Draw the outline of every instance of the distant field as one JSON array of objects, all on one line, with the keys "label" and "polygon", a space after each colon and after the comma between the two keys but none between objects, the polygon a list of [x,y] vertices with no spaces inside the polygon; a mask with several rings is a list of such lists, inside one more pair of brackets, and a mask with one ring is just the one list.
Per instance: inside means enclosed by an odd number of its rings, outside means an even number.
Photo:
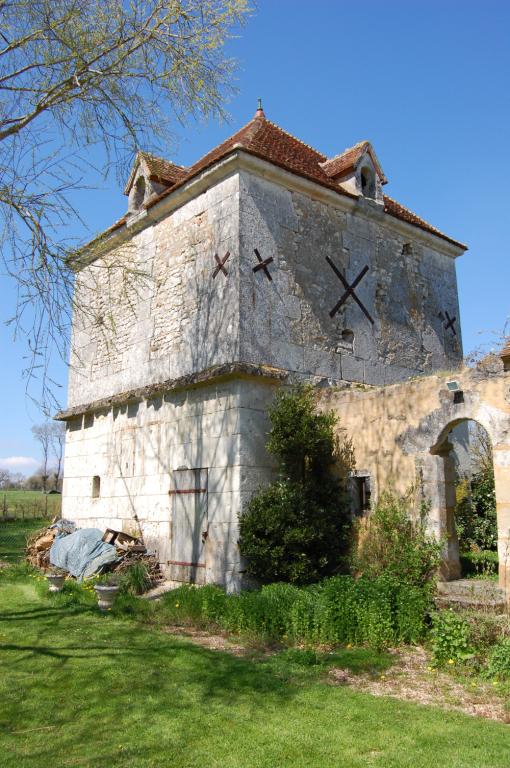
[{"label": "distant field", "polygon": [[60,494],[46,495],[38,491],[10,490],[0,491],[0,519],[26,519],[46,517],[53,517],[61,514],[61,498]]}]

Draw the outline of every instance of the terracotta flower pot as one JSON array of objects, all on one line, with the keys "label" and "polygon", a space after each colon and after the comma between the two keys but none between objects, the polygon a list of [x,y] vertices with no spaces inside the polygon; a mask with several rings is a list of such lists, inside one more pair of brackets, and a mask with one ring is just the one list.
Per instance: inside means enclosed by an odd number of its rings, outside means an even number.
[{"label": "terracotta flower pot", "polygon": [[118,585],[108,585],[100,584],[94,586],[98,601],[98,606],[102,612],[112,609],[112,607],[119,589]]},{"label": "terracotta flower pot", "polygon": [[62,590],[65,580],[65,575],[47,574],[46,577],[49,584],[49,592],[59,592]]}]

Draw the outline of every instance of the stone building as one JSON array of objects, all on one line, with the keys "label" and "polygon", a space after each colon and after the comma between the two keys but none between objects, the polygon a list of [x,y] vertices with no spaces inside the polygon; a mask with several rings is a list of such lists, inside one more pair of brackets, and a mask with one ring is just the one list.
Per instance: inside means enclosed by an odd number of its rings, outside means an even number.
[{"label": "stone building", "polygon": [[128,213],[84,251],[77,261],[77,305],[83,309],[75,317],[67,409],[58,416],[67,422],[63,514],[81,524],[140,530],[149,546],[156,548],[169,578],[238,586],[240,565],[237,541],[238,515],[253,492],[271,477],[272,467],[265,449],[268,405],[277,387],[286,380],[305,379],[319,383],[342,414],[343,426],[359,429],[360,482],[378,491],[374,456],[360,444],[366,437],[380,448],[376,419],[391,418],[383,409],[361,424],[342,403],[342,397],[371,392],[385,393],[395,383],[460,366],[462,355],[455,263],[466,247],[433,227],[382,192],[387,180],[372,146],[366,140],[330,159],[268,121],[260,107],[251,121],[188,169],[140,151],[127,184]]}]

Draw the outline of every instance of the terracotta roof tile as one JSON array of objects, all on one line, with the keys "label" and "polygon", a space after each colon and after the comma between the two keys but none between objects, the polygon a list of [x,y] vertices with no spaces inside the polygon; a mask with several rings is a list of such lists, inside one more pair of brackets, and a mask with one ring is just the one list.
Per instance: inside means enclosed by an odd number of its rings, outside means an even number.
[{"label": "terracotta roof tile", "polygon": [[467,250],[467,246],[451,238],[418,216],[410,210],[388,196],[384,195],[384,208],[385,212],[394,217],[407,222],[436,235],[449,242]]},{"label": "terracotta roof tile", "polygon": [[365,140],[345,150],[340,154],[328,160],[321,166],[329,178],[336,178],[344,176],[353,171],[361,157],[366,152],[369,154],[380,177],[382,185],[388,182],[376,155],[369,141]]},{"label": "terracotta roof tile", "polygon": [[150,178],[154,180],[172,184],[176,183],[182,179],[186,174],[188,169],[182,166],[179,166],[169,161],[146,152],[139,152],[146,164],[150,174]]},{"label": "terracotta roof tile", "polygon": [[369,145],[369,141],[362,141],[352,147],[347,149],[342,153],[334,157],[327,160],[322,166],[327,175],[332,178],[343,175],[353,168],[363,153]]},{"label": "terracotta roof tile", "polygon": [[289,170],[325,182],[330,181],[319,164],[327,160],[325,156],[266,119],[262,114],[257,114],[254,118],[231,137],[200,159],[188,169],[186,179],[191,178],[198,173],[204,170],[237,148],[241,148]]}]

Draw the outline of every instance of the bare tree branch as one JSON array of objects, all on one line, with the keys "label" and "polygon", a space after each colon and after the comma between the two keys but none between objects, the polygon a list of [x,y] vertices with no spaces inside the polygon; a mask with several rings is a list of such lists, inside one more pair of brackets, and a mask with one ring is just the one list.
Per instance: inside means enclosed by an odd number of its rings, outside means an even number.
[{"label": "bare tree branch", "polygon": [[[10,319],[17,334],[27,336],[29,351],[26,375],[42,379],[45,399],[51,391],[47,376],[49,356],[53,348],[67,360],[72,313],[90,313],[89,308],[73,305],[73,275],[68,257],[78,245],[65,235],[79,219],[71,197],[91,173],[90,148],[103,149],[107,167],[126,177],[131,159],[139,147],[169,155],[172,124],[189,116],[224,116],[223,100],[232,90],[233,63],[223,53],[225,42],[248,11],[248,0],[141,0],[131,3],[120,0],[0,0],[2,19],[0,61],[0,242],[4,271],[17,285],[18,302],[15,316]],[[108,265],[105,269],[120,279],[128,296],[145,277],[126,260]]]}]

